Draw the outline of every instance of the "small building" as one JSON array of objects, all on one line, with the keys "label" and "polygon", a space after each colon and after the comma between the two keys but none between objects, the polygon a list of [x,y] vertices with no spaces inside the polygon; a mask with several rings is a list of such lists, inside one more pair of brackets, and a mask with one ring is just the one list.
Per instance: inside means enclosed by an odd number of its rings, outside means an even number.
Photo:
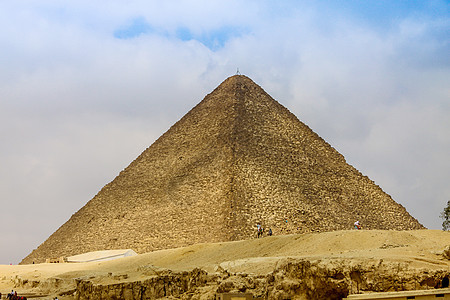
[{"label": "small building", "polygon": [[95,251],[67,257],[66,261],[71,263],[94,262],[112,260],[125,257],[135,256],[138,254],[134,250],[130,249],[118,249],[116,250],[107,250]]}]

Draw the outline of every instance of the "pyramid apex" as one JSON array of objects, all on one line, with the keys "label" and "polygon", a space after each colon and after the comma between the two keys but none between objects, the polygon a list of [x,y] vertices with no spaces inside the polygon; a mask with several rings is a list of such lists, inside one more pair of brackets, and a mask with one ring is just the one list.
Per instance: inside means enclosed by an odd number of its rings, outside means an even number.
[{"label": "pyramid apex", "polygon": [[231,81],[248,80],[252,82],[253,82],[253,80],[247,76],[245,75],[240,74],[236,74],[231,76],[226,79],[225,80],[224,82],[229,80]]},{"label": "pyramid apex", "polygon": [[245,75],[237,74],[231,76],[227,78],[216,88],[217,90],[228,89],[238,89],[243,86],[251,86],[261,88],[258,84],[257,84],[249,77]]}]

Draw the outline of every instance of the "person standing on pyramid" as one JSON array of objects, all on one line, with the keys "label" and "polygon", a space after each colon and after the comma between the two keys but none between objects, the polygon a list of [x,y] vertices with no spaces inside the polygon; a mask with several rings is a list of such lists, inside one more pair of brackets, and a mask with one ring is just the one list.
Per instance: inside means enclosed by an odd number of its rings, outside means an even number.
[{"label": "person standing on pyramid", "polygon": [[359,220],[357,220],[354,224],[355,229],[360,230],[361,230],[361,226],[359,222]]},{"label": "person standing on pyramid", "polygon": [[259,238],[262,234],[262,228],[260,224],[259,223],[255,226],[257,226],[257,238]]}]

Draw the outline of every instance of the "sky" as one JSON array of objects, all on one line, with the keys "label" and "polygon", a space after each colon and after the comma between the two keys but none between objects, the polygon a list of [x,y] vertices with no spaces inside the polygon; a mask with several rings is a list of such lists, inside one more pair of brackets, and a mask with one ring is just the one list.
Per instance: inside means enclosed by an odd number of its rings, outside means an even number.
[{"label": "sky", "polygon": [[450,198],[450,2],[405,0],[293,1],[240,0],[218,1],[84,1],[0,1],[0,264],[16,264],[44,241],[171,126],[224,80],[238,71],[248,76],[342,154],[348,162],[370,178],[428,229],[442,229],[440,215]]}]

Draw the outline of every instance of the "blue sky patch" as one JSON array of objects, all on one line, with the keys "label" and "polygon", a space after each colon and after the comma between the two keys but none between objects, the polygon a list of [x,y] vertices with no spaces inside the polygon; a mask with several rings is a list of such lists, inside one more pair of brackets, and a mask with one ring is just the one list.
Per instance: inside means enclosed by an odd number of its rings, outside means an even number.
[{"label": "blue sky patch", "polygon": [[223,27],[218,29],[202,34],[203,35],[197,39],[207,47],[212,50],[215,51],[223,47],[226,43],[226,42],[235,37],[241,36],[248,31],[241,29],[233,27]]},{"label": "blue sky patch", "polygon": [[144,17],[138,17],[133,19],[129,25],[116,30],[114,33],[114,37],[116,38],[123,39],[127,39],[134,38],[143,34],[148,34],[154,31],[153,27],[146,21]]},{"label": "blue sky patch", "polygon": [[138,17],[133,19],[132,19],[130,23],[114,31],[114,37],[120,39],[129,39],[138,37],[142,35],[151,34],[156,34],[168,37],[172,36],[183,41],[195,40],[201,43],[213,51],[215,51],[224,47],[227,41],[235,37],[238,37],[249,32],[249,30],[241,28],[229,26],[225,26],[207,31],[204,31],[200,33],[195,33],[185,26],[178,27],[173,34],[170,34],[166,31],[160,28],[155,28],[143,17]]},{"label": "blue sky patch", "polygon": [[185,27],[181,27],[176,30],[176,37],[181,40],[184,41],[188,41],[194,39],[194,37],[189,28]]},{"label": "blue sky patch", "polygon": [[204,45],[213,51],[219,50],[225,46],[226,42],[235,37],[241,36],[250,31],[245,29],[234,27],[229,26],[225,26],[220,28],[209,31],[204,32],[200,34],[195,34],[186,27],[179,27],[176,31],[176,37],[183,41],[196,40]]}]

